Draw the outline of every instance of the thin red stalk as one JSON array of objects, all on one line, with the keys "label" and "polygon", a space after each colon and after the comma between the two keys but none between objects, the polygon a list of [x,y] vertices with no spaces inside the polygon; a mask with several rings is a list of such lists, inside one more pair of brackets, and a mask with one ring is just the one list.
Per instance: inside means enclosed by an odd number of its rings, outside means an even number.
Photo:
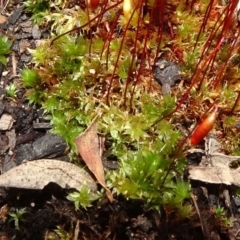
[{"label": "thin red stalk", "polygon": [[[230,5],[224,9],[223,13],[223,15],[226,10],[225,18],[219,23],[219,25],[216,30],[212,35],[212,39],[214,37],[220,26],[223,26],[221,30],[221,31],[220,35],[224,36],[229,30],[229,25],[231,24],[233,16],[232,16],[234,12],[235,8],[234,5]],[[220,15],[218,19],[222,18],[221,17]],[[219,20],[215,21],[218,22],[218,21]],[[214,27],[215,29],[215,26]]]},{"label": "thin red stalk", "polygon": [[147,44],[149,34],[150,30],[150,27],[148,27],[144,37],[144,42],[143,49],[140,62],[139,66],[140,66],[137,72],[136,79],[134,83],[133,84],[133,88],[131,92],[130,105],[130,110],[132,110],[133,100],[134,93],[137,85],[139,81],[141,72],[142,72],[143,64],[146,52]]},{"label": "thin red stalk", "polygon": [[206,65],[215,53],[220,48],[222,41],[219,41],[218,45],[217,46],[213,51],[206,59],[203,64],[203,66],[198,69],[196,73],[196,76],[194,77],[193,78],[190,86],[186,92],[180,100],[179,102],[173,111],[166,115],[156,120],[150,127],[152,127],[158,123],[162,120],[170,116],[178,110],[183,103],[187,98],[192,88],[198,81],[199,77]]},{"label": "thin red stalk", "polygon": [[102,21],[104,14],[105,13],[109,10],[106,10],[107,6],[108,0],[104,0],[104,3],[102,8],[101,11],[103,13],[101,17],[100,15],[98,22],[96,23],[100,23]]},{"label": "thin red stalk", "polygon": [[[182,53],[177,45],[178,44],[173,44],[173,51],[177,56],[180,61],[180,62],[184,64],[185,63],[182,56]],[[170,32],[170,36],[172,40],[176,37],[175,36],[173,28],[170,22],[169,24]]]},{"label": "thin red stalk", "polygon": [[[63,36],[73,32],[75,31],[79,31],[83,28],[89,25],[89,23],[93,22],[94,21],[100,17],[101,17],[103,13],[101,12],[92,19],[90,20],[86,23],[79,27],[76,27],[60,35],[55,38],[50,42],[50,46],[52,46],[56,40],[57,40]],[[112,9],[113,8],[114,8],[123,2],[123,0],[120,0],[120,1],[107,8],[106,11],[108,11]]]},{"label": "thin red stalk", "polygon": [[[162,189],[162,187],[163,187],[168,175],[169,175],[170,172],[173,168],[176,162],[178,156],[180,152],[183,147],[184,143],[185,143],[189,136],[186,136],[181,142],[178,147],[177,150],[174,155],[172,160],[169,165],[165,175],[162,182],[160,186],[160,189]],[[194,129],[190,132],[190,134],[192,133]]]},{"label": "thin red stalk", "polygon": [[[193,7],[193,6],[196,1],[192,0],[190,6],[191,11],[192,13]],[[189,1],[187,0],[186,1],[186,6],[188,6],[189,5]]]},{"label": "thin red stalk", "polygon": [[[220,27],[222,26],[221,32],[219,33],[220,37],[221,35],[225,35],[226,31],[228,31],[229,26],[230,22],[229,19],[232,19],[232,12],[230,17],[229,10],[229,9],[234,10],[235,5],[229,5],[223,10],[222,15],[225,14],[225,18],[219,22],[219,21],[221,18],[221,16],[218,17],[218,20],[217,18],[213,27],[213,29],[210,34],[210,35],[204,45],[208,47],[204,47],[203,54],[205,54],[206,53],[208,48],[210,48],[211,45],[214,40],[214,38],[216,35]],[[218,27],[217,25],[218,23]]]},{"label": "thin red stalk", "polygon": [[[216,34],[220,26],[223,26],[221,30],[220,37],[220,38],[217,43],[217,45],[215,48],[215,49],[219,49],[215,51],[212,51],[215,53],[210,56],[212,56],[210,60],[209,58],[209,64],[207,64],[206,69],[209,69],[209,71],[212,71],[213,67],[213,64],[216,58],[218,50],[219,50],[221,43],[222,42],[225,35],[228,30],[230,24],[232,19],[232,12],[235,8],[236,7],[234,4],[230,4],[229,6],[224,9],[224,13],[226,10],[226,15],[224,19],[223,19],[219,24],[220,15],[219,17],[215,24],[208,40],[208,41],[205,42],[208,43],[207,47],[205,48],[204,49],[203,53],[207,52],[206,49],[211,47],[211,43],[214,39],[214,37]],[[221,79],[222,74],[221,73],[218,79],[220,79],[216,82],[219,82]],[[203,77],[200,83],[200,89],[204,78],[205,77]],[[210,65],[210,61],[212,63],[210,69],[208,66]],[[217,22],[218,24],[219,22],[218,27],[216,27]],[[206,75],[206,72],[205,73]]]},{"label": "thin red stalk", "polygon": [[[126,106],[127,94],[128,84],[129,86],[130,81],[130,77],[132,72],[133,64],[135,59],[137,47],[138,36],[140,29],[141,15],[142,9],[141,5],[142,6],[143,1],[141,0],[140,4],[139,2],[140,7],[140,11],[138,15],[138,21],[136,31],[136,35],[134,43],[132,57],[130,65],[128,72],[128,76],[127,78],[125,87],[124,92],[124,104],[122,105]],[[130,109],[131,111],[131,107],[130,105]]]},{"label": "thin red stalk", "polygon": [[[159,5],[157,0],[155,0],[153,5],[152,10],[150,14],[149,25],[149,27],[154,25],[154,8],[155,10],[158,6]],[[160,28],[159,26],[158,31],[159,40],[157,46],[155,59],[154,60],[154,64],[156,63],[157,55],[159,51],[160,47],[160,46],[162,35],[159,30]],[[151,77],[149,85],[148,92],[150,92],[152,84],[152,79]],[[163,25],[163,19],[162,17],[162,21],[158,22],[162,25]],[[150,65],[150,60],[148,59],[149,67]],[[161,14],[161,8],[160,10],[160,16]]]},{"label": "thin red stalk", "polygon": [[229,63],[229,61],[235,48],[238,43],[238,40],[240,36],[240,31],[239,31],[237,36],[234,40],[233,45],[232,43],[231,48],[228,53],[227,59],[226,59],[224,64],[221,68],[214,85],[214,88],[215,90],[223,78],[223,76]]},{"label": "thin red stalk", "polygon": [[114,29],[117,24],[119,17],[120,16],[122,11],[120,12],[119,12],[116,18],[116,22],[114,24],[112,29],[111,30],[112,32],[110,37],[111,37],[109,40],[107,48],[106,59],[106,69],[108,69],[108,61],[110,53],[110,45],[112,37],[114,33]]},{"label": "thin red stalk", "polygon": [[[176,162],[178,156],[180,152],[183,147],[184,144],[189,137],[194,131],[198,125],[198,123],[189,133],[186,137],[184,137],[178,146],[178,147],[175,153],[171,162],[170,163],[166,173],[162,182],[160,186],[160,190],[163,187],[167,177],[172,169],[173,169],[174,165]],[[212,104],[208,111],[204,113],[204,114],[201,119],[203,119],[212,107],[216,105],[215,103],[213,104]]]},{"label": "thin red stalk", "polygon": [[[205,76],[207,73],[208,68],[211,72],[213,65],[214,61],[216,57],[217,52],[219,49],[223,40],[223,36],[221,33],[220,38],[217,43],[215,48],[210,56],[209,60],[207,63],[206,67],[204,68],[205,70],[203,75],[199,84],[199,88],[200,90]],[[218,20],[217,20],[210,34],[210,35],[205,43],[205,46],[201,55],[199,62],[200,63],[205,55],[208,51],[209,50],[214,39],[214,37],[220,26],[222,25],[223,21],[223,19],[217,27]],[[211,65],[210,69],[209,67],[211,63]]]},{"label": "thin red stalk", "polygon": [[208,71],[208,67],[209,69],[208,65],[209,66],[211,62],[210,60],[207,64],[207,65],[203,70],[202,68],[202,72],[201,77],[199,74],[199,79],[198,80],[199,84],[197,88],[198,92],[201,88],[203,83],[203,81]]},{"label": "thin red stalk", "polygon": [[[160,26],[158,28],[158,33],[159,39],[157,44],[156,55],[154,60],[154,64],[155,66],[156,62],[161,43],[163,27],[164,15],[165,4],[165,0],[161,0],[159,3],[157,0],[155,0],[153,6],[152,10],[150,14],[149,25],[149,27],[153,25],[154,21],[154,10],[159,7],[159,14],[160,14],[159,18],[162,18],[159,21]],[[150,93],[152,82],[152,78],[151,78],[149,86],[149,90],[148,90]],[[162,5],[162,9],[161,7]]]},{"label": "thin red stalk", "polygon": [[203,21],[202,23],[196,39],[196,42],[195,42],[193,50],[195,50],[197,44],[199,39],[202,32],[204,32],[207,22],[209,18],[209,17],[212,7],[214,0],[211,0],[211,1],[208,6],[204,16]]},{"label": "thin red stalk", "polygon": [[[88,22],[89,24],[88,23],[89,27],[89,32],[90,36],[92,36],[92,32],[90,18],[89,9],[90,8],[86,7],[87,13]],[[89,52],[89,56],[92,56],[91,55],[91,51],[92,41],[92,37],[90,37]],[[87,0],[85,0],[86,4],[86,6],[88,6]],[[90,57],[90,61],[91,61],[91,57]]]},{"label": "thin red stalk", "polygon": [[[178,155],[183,146],[183,145],[188,137],[188,135],[181,143],[177,150],[171,163],[170,164],[165,176],[160,187],[161,188],[162,188],[166,180],[166,179],[170,172],[173,168],[176,161]],[[180,101],[180,102],[175,109],[171,113],[164,117],[159,120],[161,120],[172,114],[179,109],[179,108],[188,95],[192,87],[195,83],[197,79],[197,76],[200,74],[200,71],[198,71],[198,73],[188,90]],[[206,64],[207,60],[213,59],[212,58],[212,56],[216,54],[216,53],[219,49],[221,45],[222,39],[223,41],[223,35],[218,42],[218,43],[216,47],[210,55],[205,62]],[[238,92],[238,96],[232,109],[231,108],[231,112],[233,112],[240,98],[240,92]],[[160,121],[156,121],[152,126],[159,122]]]},{"label": "thin red stalk", "polygon": [[[158,32],[159,40],[157,46],[156,53],[156,57],[154,61],[154,65],[156,63],[157,55],[160,50],[160,47],[163,34],[163,28],[164,18],[165,4],[165,0],[160,0],[159,3],[158,0],[155,0],[154,3],[154,7],[159,7],[159,21],[160,27],[159,25]],[[154,13],[152,10],[150,18],[150,25],[152,20],[153,22],[153,13]],[[157,4],[158,2],[159,4]]]},{"label": "thin red stalk", "polygon": [[[206,68],[210,70],[208,71],[212,71],[214,66],[214,62],[216,58],[217,54],[218,51],[219,51],[221,44],[222,43],[224,39],[224,35],[222,34],[221,33],[219,41],[217,43],[215,48],[219,48],[217,49],[219,50],[213,52],[215,53],[213,54],[211,60],[210,58],[209,62],[208,66],[211,66]],[[210,44],[209,47],[210,49]],[[220,47],[219,45],[220,43]]]},{"label": "thin red stalk", "polygon": [[[151,11],[149,24],[151,27],[153,21],[154,15],[154,9],[159,7],[159,22],[158,33],[159,39],[157,45],[156,51],[156,55],[154,61],[154,66],[156,63],[157,58],[158,54],[159,50],[160,52],[160,48],[163,32],[163,28],[164,16],[165,4],[165,0],[161,0],[159,3],[157,0],[155,0],[154,3],[152,11]],[[149,86],[149,92],[151,88],[152,78],[151,78]]]},{"label": "thin red stalk", "polygon": [[[222,35],[218,42],[216,47],[213,49],[212,53],[208,56],[204,62],[202,67],[199,68],[197,76],[195,77],[195,81],[192,82],[194,82],[194,85],[196,81],[197,83],[197,79],[199,78],[201,72],[205,69],[208,69],[204,66],[208,66],[213,57],[219,49],[220,48],[223,41],[223,37]],[[203,77],[202,80],[200,81],[203,81]]]},{"label": "thin red stalk", "polygon": [[[159,122],[163,119],[169,116],[178,110],[187,97],[191,89],[197,80],[198,77],[200,73],[200,71],[198,71],[198,72],[193,80],[191,85],[188,90],[184,95],[177,106],[172,112],[158,120],[153,124],[151,125],[153,126]],[[186,140],[189,136],[188,136],[184,138],[177,150],[173,158],[172,162],[171,162],[164,178],[160,187],[161,188],[162,188],[166,180],[166,179],[170,172],[173,168],[176,161],[178,155],[184,144]],[[216,54],[220,47],[224,37],[222,35],[217,44],[217,45],[213,51],[204,63],[203,66],[207,63],[208,60],[212,60],[214,55]],[[232,114],[234,110],[237,105],[239,100],[240,100],[240,92],[238,92],[238,96],[231,110],[231,112]],[[227,28],[225,27],[229,25],[229,23],[224,22],[223,32],[225,32]],[[237,36],[236,40],[238,38]],[[192,132],[194,130],[193,128]],[[238,35],[239,37],[239,34]]]},{"label": "thin red stalk", "polygon": [[216,56],[216,54],[221,46],[221,45],[223,41],[223,37],[222,35],[219,41],[213,51],[209,56],[207,59],[208,60],[207,62],[205,61],[206,66],[205,64],[203,68],[201,68],[202,73],[204,70],[204,73],[201,78],[201,80],[199,80],[199,88],[200,90],[205,76],[206,75],[208,70],[211,63],[213,64],[214,60]]},{"label": "thin red stalk", "polygon": [[119,60],[123,46],[125,37],[126,37],[126,33],[131,22],[131,18],[132,19],[134,14],[136,10],[136,8],[135,8],[132,13],[127,24],[123,33],[123,35],[120,46],[117,57],[114,67],[114,68],[111,78],[108,89],[107,90],[106,101],[107,105],[109,105],[109,101],[110,93],[112,85],[114,78],[115,73],[118,65]]},{"label": "thin red stalk", "polygon": [[213,72],[214,68],[214,64],[217,54],[216,52],[213,57],[209,62],[210,62],[209,67],[208,67],[205,69],[209,71],[207,72]]},{"label": "thin red stalk", "polygon": [[[105,0],[104,1],[104,3],[102,8],[101,9],[100,13],[102,13],[99,18],[98,17],[96,24],[95,24],[97,27],[102,20],[103,16],[106,11],[107,3],[109,1]],[[89,9],[87,7],[88,20],[89,24],[89,28],[90,36],[93,36],[92,35],[91,23],[89,17],[90,16],[89,13]],[[91,51],[92,53],[91,48],[92,50],[93,39],[94,38],[90,37],[89,52],[89,56],[91,56]],[[91,57],[90,60],[91,62]]]},{"label": "thin red stalk", "polygon": [[224,20],[224,25],[223,29],[226,31],[227,31],[229,27],[232,22],[234,16],[233,15],[235,14],[237,6],[239,1],[238,0],[235,0],[231,1],[227,7],[227,11],[228,11]]},{"label": "thin red stalk", "polygon": [[[213,53],[209,59],[206,66],[205,67],[204,73],[199,81],[200,82],[199,85],[198,89],[201,89],[202,84],[205,76],[206,76],[207,72],[209,72],[213,70],[214,64],[215,59],[218,51],[220,47],[221,44],[219,45],[220,42],[223,42],[223,36],[224,35],[220,34],[220,38],[217,43],[215,48],[217,48],[218,50],[214,51],[213,52]],[[218,22],[218,20],[217,20],[214,26],[212,31],[211,31],[210,35],[206,41],[204,45],[206,45],[205,46],[201,55],[199,63],[201,63],[203,57],[205,57],[205,56],[211,47],[213,40],[214,42],[214,37],[218,30],[221,25],[222,25],[223,21],[223,20],[221,21],[217,27],[216,26]]]},{"label": "thin red stalk", "polygon": [[233,54],[233,52],[238,43],[240,35],[240,31],[239,30],[236,37],[235,35],[235,38],[228,53],[227,59],[226,59],[224,64],[221,69],[220,72],[217,77],[216,81],[214,85],[214,88],[215,90],[223,78],[224,73],[228,65],[229,61]]},{"label": "thin red stalk", "polygon": [[[202,65],[202,67],[200,67],[200,63],[201,63],[205,56],[204,51],[203,52],[201,55],[199,62],[196,67],[196,70],[193,75],[190,86],[177,105],[174,110],[165,116],[158,119],[149,127],[151,127],[155,125],[161,121],[162,120],[170,116],[178,110],[183,103],[187,98],[192,88],[199,80],[199,78],[203,70],[207,68],[205,67],[208,66],[209,62],[220,48],[223,40],[223,36],[221,36],[211,54],[206,58],[205,59]],[[200,86],[202,84],[200,81]],[[203,77],[202,79],[201,81],[203,81]],[[210,40],[213,41],[213,40],[214,39]]]},{"label": "thin red stalk", "polygon": [[[220,21],[220,24],[219,21],[221,18],[221,16],[219,16],[218,19],[216,19],[215,23],[210,33],[210,34],[204,44],[203,53],[202,51],[202,56],[204,56],[211,47],[215,37],[216,37],[216,35],[220,27],[224,25],[224,19]],[[223,32],[223,28],[222,27],[222,31],[219,35],[221,36]],[[227,9],[226,7],[223,12],[223,15],[224,13]]]},{"label": "thin red stalk", "polygon": [[117,22],[121,13],[122,13],[122,11],[118,11],[118,12],[112,24],[109,32],[106,39],[108,39],[104,42],[100,56],[100,59],[102,59],[102,56],[105,49],[106,44],[108,43],[106,57],[106,71],[108,68],[108,61],[110,49],[110,44],[112,37],[114,33],[114,30],[117,24]]},{"label": "thin red stalk", "polygon": [[143,51],[142,54],[140,62],[139,66],[140,64],[140,66],[137,72],[137,74],[135,82],[133,84],[133,88],[131,93],[130,104],[130,109],[132,109],[133,98],[135,90],[136,87],[139,81],[141,72],[142,72],[144,57],[145,59],[146,47],[148,38],[149,28],[147,31],[147,34],[145,34]]}]

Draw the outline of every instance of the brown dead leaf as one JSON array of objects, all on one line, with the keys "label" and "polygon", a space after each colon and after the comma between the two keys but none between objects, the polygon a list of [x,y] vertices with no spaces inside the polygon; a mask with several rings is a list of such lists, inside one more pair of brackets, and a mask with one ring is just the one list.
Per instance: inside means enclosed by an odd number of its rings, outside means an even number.
[{"label": "brown dead leaf", "polygon": [[7,219],[8,214],[9,210],[9,206],[6,204],[2,206],[0,210],[0,219],[4,221]]},{"label": "brown dead leaf", "polygon": [[91,172],[93,173],[97,180],[104,188],[107,192],[108,197],[111,202],[113,201],[113,197],[111,192],[110,191],[106,186],[104,172],[102,161],[100,155],[98,138],[97,131],[98,124],[97,123],[97,117],[95,117],[89,127],[79,136],[75,139],[75,143],[80,154],[82,158],[88,167]]},{"label": "brown dead leaf", "polygon": [[5,23],[7,19],[6,16],[4,16],[0,14],[0,24],[1,24]]},{"label": "brown dead leaf", "polygon": [[83,185],[85,185],[93,191],[97,191],[97,187],[95,182],[89,174],[83,169],[73,164],[66,162],[58,160],[52,159],[38,159],[40,160],[29,161],[11,169],[0,176],[0,187],[10,187],[32,189],[42,189],[51,182],[53,182],[57,184],[63,188],[72,188],[79,189]]},{"label": "brown dead leaf", "polygon": [[[199,166],[189,166],[189,178],[195,180],[197,180],[210,183],[220,184],[224,184],[229,185],[233,184],[237,186],[240,186],[240,167],[235,168],[231,168],[230,165],[236,161],[240,161],[240,156],[229,156],[219,153],[215,153],[210,155],[210,159],[209,163],[206,163],[206,158],[202,160],[202,164]],[[204,160],[205,162],[203,165]]]}]

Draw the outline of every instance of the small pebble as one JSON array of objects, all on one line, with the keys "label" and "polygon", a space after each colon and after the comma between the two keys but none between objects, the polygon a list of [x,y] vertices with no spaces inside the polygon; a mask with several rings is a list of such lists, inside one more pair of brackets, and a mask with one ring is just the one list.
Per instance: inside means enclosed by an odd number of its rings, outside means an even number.
[{"label": "small pebble", "polygon": [[0,123],[0,130],[4,130],[3,131],[11,129],[12,126],[14,122],[14,120],[12,116],[8,114],[4,114],[1,116]]},{"label": "small pebble", "polygon": [[25,21],[19,24],[22,28],[28,28],[32,27],[32,22],[30,21]]},{"label": "small pebble", "polygon": [[39,29],[38,25],[34,25],[34,27],[32,29],[32,35],[34,39],[40,39],[41,37],[41,31]]},{"label": "small pebble", "polygon": [[22,40],[19,42],[19,46],[20,54],[21,54],[26,51],[26,49],[30,46],[30,42],[26,40]]},{"label": "small pebble", "polygon": [[158,59],[154,67],[153,73],[154,77],[162,86],[162,93],[163,95],[171,93],[171,86],[174,85],[177,80],[180,80],[181,77],[180,72],[180,65],[179,67],[176,63],[162,59]]},{"label": "small pebble", "polygon": [[30,27],[25,27],[27,28],[22,28],[22,31],[25,33],[31,33],[32,32],[32,28]]},{"label": "small pebble", "polygon": [[15,24],[21,15],[23,10],[23,7],[18,7],[20,8],[15,9],[11,15],[9,16],[8,21],[9,23],[13,25],[14,24]]},{"label": "small pebble", "polygon": [[31,61],[32,57],[28,55],[24,54],[22,54],[20,60],[21,61],[27,63]]},{"label": "small pebble", "polygon": [[232,198],[236,206],[239,207],[240,205],[240,197],[236,196],[238,195],[233,195],[235,196],[232,196]]}]

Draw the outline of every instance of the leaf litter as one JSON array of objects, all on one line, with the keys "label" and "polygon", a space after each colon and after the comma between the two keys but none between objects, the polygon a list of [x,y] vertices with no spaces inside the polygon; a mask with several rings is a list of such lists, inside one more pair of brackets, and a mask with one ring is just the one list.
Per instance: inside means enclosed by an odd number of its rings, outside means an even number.
[{"label": "leaf litter", "polygon": [[97,191],[97,186],[95,182],[87,171],[73,164],[66,162],[58,160],[52,159],[38,159],[40,160],[27,161],[16,167],[11,169],[0,176],[0,187],[9,187],[31,189],[43,189],[47,185],[52,182],[57,184],[63,188],[73,188],[78,189],[85,185],[93,191]]},{"label": "leaf litter", "polygon": [[189,166],[189,179],[202,181],[202,182],[218,184],[222,184],[240,186],[240,156],[231,156],[225,155],[219,152],[220,146],[218,142],[214,139],[210,139],[209,144],[207,142],[205,145],[206,152],[206,156],[202,158],[202,160],[199,166]]},{"label": "leaf litter", "polygon": [[102,160],[100,154],[98,136],[97,131],[98,125],[97,121],[98,117],[97,115],[92,121],[88,128],[81,134],[76,138],[75,139],[75,143],[79,152],[79,153],[91,172],[92,172],[101,186],[106,190],[109,199],[111,203],[113,201],[113,197],[111,192],[107,187],[105,181],[104,169],[103,167]]}]

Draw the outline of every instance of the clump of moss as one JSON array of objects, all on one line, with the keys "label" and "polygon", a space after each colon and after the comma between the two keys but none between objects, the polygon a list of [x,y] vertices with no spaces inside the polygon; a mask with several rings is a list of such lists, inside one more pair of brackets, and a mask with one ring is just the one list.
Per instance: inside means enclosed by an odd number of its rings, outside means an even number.
[{"label": "clump of moss", "polygon": [[[175,156],[179,141],[182,136],[173,123],[179,120],[187,111],[196,117],[210,103],[216,102],[229,105],[234,104],[235,94],[230,98],[226,96],[232,91],[229,85],[223,83],[224,94],[216,95],[220,90],[212,87],[214,80],[212,74],[205,65],[212,61],[221,64],[224,58],[224,54],[214,59],[209,57],[212,51],[217,51],[213,41],[206,47],[207,40],[214,29],[212,19],[204,26],[207,30],[203,32],[200,24],[209,5],[205,2],[201,2],[199,10],[194,11],[181,0],[177,8],[173,3],[172,19],[166,19],[162,9],[159,18],[154,15],[163,6],[157,1],[148,1],[146,7],[147,13],[144,17],[141,4],[128,16],[123,15],[121,6],[107,4],[98,15],[86,8],[76,7],[68,11],[62,6],[68,6],[66,2],[59,8],[55,7],[56,13],[46,12],[43,19],[52,20],[51,31],[61,34],[79,25],[84,26],[73,30],[85,30],[89,34],[81,34],[77,31],[71,34],[65,35],[53,41],[46,40],[36,49],[31,51],[36,70],[24,70],[22,74],[23,83],[28,89],[27,95],[32,103],[41,104],[46,113],[50,116],[54,132],[59,134],[65,138],[73,153],[77,153],[73,139],[82,132],[95,116],[99,114],[99,132],[104,135],[108,144],[105,150],[104,157],[113,156],[119,160],[119,169],[107,174],[107,183],[117,194],[121,194],[128,198],[143,199],[148,206],[159,207],[163,204],[173,209],[178,209],[182,216],[186,217],[191,211],[190,206],[185,204],[184,200],[189,197],[189,184],[183,181],[183,172],[185,165],[185,161],[181,154]],[[172,95],[161,96],[160,86],[153,79],[151,73],[154,62],[159,54],[165,56],[168,60],[181,62],[184,85],[189,87],[186,94],[184,88],[175,89]],[[168,119],[163,119],[188,98],[185,111],[170,115]],[[217,30],[212,38],[218,39],[221,30]],[[203,58],[204,52],[210,54],[206,63]],[[200,102],[204,107],[193,111]],[[205,74],[200,73],[200,69],[206,70]],[[59,4],[53,0],[52,4]],[[97,34],[93,32],[97,27]],[[188,82],[191,77],[192,83]]]},{"label": "clump of moss", "polygon": [[1,64],[6,65],[7,63],[6,55],[8,55],[10,53],[11,49],[12,41],[8,39],[9,38],[3,35],[1,36],[0,37],[0,63],[3,63]]}]

